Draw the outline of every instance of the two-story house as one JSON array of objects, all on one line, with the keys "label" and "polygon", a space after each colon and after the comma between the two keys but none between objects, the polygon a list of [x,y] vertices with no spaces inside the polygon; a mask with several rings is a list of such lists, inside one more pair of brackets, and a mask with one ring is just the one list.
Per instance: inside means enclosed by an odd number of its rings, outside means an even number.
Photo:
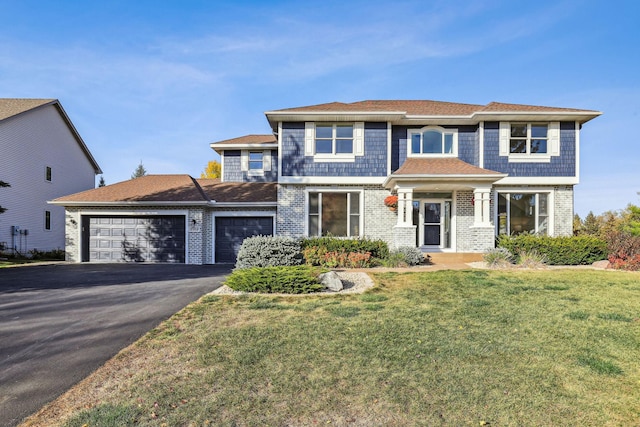
[{"label": "two-story house", "polygon": [[63,207],[50,205],[46,201],[74,192],[95,188],[95,174],[103,173],[58,100],[52,99],[28,99],[0,98],[0,180],[9,183],[10,187],[0,188],[0,206],[7,209],[0,217],[0,245],[7,253],[20,253],[26,255],[33,250],[47,251],[65,248],[65,213]]},{"label": "two-story house", "polygon": [[[327,235],[384,239],[391,247],[416,246],[427,252],[483,252],[493,247],[497,234],[530,232],[555,236],[572,234],[573,188],[579,181],[580,126],[602,113],[589,110],[496,103],[481,105],[415,100],[411,101],[366,101],[350,103],[333,103],[265,112],[273,134],[246,136],[213,143],[211,147],[221,155],[222,175],[221,181],[195,180],[204,195],[202,211],[204,226],[197,229],[199,245],[210,249],[186,258],[188,262],[232,262],[242,238],[254,234],[273,234],[297,237]],[[267,185],[277,195],[268,199],[231,198],[225,206],[216,189],[220,185],[249,189]],[[397,196],[397,207],[394,211],[384,205],[387,196]],[[186,212],[184,233],[189,234],[192,222]],[[90,195],[81,196],[76,202],[83,204]]]}]

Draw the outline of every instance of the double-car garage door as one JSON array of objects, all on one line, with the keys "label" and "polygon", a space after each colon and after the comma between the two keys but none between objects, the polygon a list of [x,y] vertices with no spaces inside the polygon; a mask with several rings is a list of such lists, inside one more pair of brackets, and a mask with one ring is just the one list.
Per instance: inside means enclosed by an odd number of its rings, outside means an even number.
[{"label": "double-car garage door", "polygon": [[[82,216],[83,240],[83,249],[82,260],[92,262],[161,262],[186,263],[186,223],[184,215],[147,216],[96,216]],[[244,238],[258,235],[273,235],[273,217],[253,216],[249,217],[235,216],[231,217],[217,216],[215,220],[215,263],[235,263],[238,251]]]},{"label": "double-car garage door", "polygon": [[98,262],[158,262],[185,263],[186,240],[185,236],[185,215],[174,215],[172,216],[91,216],[83,217],[83,234],[84,238],[83,261]]}]

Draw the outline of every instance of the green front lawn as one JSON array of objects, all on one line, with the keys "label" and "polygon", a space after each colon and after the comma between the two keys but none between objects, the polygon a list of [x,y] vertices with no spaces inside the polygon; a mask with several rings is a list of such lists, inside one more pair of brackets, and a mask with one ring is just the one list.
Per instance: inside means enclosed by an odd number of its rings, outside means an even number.
[{"label": "green front lawn", "polygon": [[385,426],[426,425],[513,426],[637,425],[640,415],[640,274],[632,273],[585,270],[558,270],[550,271],[455,271],[374,274],[377,287],[362,295],[288,297],[252,296],[207,296],[170,319],[107,364],[104,368],[40,415],[48,424],[72,412],[68,426],[165,425],[223,426],[242,425],[306,425]]}]

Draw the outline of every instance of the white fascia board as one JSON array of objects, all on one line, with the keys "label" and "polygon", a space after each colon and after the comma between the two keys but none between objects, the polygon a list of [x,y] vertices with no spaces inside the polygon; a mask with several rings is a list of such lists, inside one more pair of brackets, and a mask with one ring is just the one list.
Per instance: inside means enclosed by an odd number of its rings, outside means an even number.
[{"label": "white fascia board", "polygon": [[252,149],[254,148],[259,149],[263,149],[278,148],[277,142],[275,143],[262,143],[240,144],[225,144],[211,143],[210,146],[213,149],[217,151],[218,149],[229,150],[235,150],[248,149],[246,148]]},{"label": "white fascia board", "polygon": [[517,112],[513,111],[491,111],[489,112],[477,112],[472,115],[477,121],[565,121],[577,121],[580,123],[584,123],[597,117],[603,113],[596,111],[592,112],[574,111],[521,111]]},{"label": "white fascia board", "polygon": [[99,215],[108,216],[125,215],[130,216],[153,215],[185,215],[185,218],[188,214],[188,210],[184,209],[180,210],[174,209],[164,210],[166,209],[158,210],[154,210],[150,209],[144,210],[119,210],[109,209],[108,211],[96,209],[83,209],[78,211],[80,215]]},{"label": "white fascia board", "polygon": [[383,184],[386,188],[389,184],[401,182],[424,182],[426,183],[430,181],[445,182],[453,181],[458,182],[464,181],[483,182],[493,183],[508,176],[505,174],[501,174],[489,175],[485,174],[471,175],[444,175],[413,174],[409,175],[402,175],[390,176],[386,178]]},{"label": "white fascia board", "polygon": [[506,177],[496,182],[495,181],[495,185],[575,185],[579,183],[579,179],[576,177]]},{"label": "white fascia board", "polygon": [[278,182],[280,184],[333,184],[356,185],[364,185],[366,184],[381,185],[384,181],[386,177],[358,177],[342,176],[320,177],[316,176],[308,177],[309,176],[301,177],[284,177],[280,176]]}]

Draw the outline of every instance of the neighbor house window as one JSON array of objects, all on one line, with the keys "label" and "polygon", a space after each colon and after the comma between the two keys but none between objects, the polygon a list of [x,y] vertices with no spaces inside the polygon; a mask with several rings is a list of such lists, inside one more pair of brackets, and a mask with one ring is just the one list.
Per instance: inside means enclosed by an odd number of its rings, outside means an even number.
[{"label": "neighbor house window", "polygon": [[309,236],[317,236],[328,235],[344,237],[349,237],[360,236],[360,213],[361,205],[359,192],[309,192],[308,203],[308,226]]},{"label": "neighbor house window", "polygon": [[48,166],[46,166],[45,171],[45,180],[49,182],[53,181],[52,180],[52,168]]},{"label": "neighbor house window", "polygon": [[498,230],[499,234],[507,234],[512,235],[526,233],[533,233],[543,235],[547,235],[549,231],[549,193],[498,193]]},{"label": "neighbor house window", "polygon": [[548,138],[548,128],[547,124],[527,123],[529,124],[511,124],[509,147],[509,154],[547,154],[548,150],[547,144]]},{"label": "neighbor house window", "polygon": [[409,151],[410,155],[457,155],[457,130],[453,129],[446,129],[438,127],[427,127],[419,130],[410,130],[408,135]]},{"label": "neighbor house window", "polygon": [[315,127],[315,154],[353,154],[354,150],[354,130],[352,124],[337,124],[317,123]]},{"label": "neighbor house window", "polygon": [[44,224],[45,231],[46,230],[51,230],[51,212],[49,211],[45,211]]}]

